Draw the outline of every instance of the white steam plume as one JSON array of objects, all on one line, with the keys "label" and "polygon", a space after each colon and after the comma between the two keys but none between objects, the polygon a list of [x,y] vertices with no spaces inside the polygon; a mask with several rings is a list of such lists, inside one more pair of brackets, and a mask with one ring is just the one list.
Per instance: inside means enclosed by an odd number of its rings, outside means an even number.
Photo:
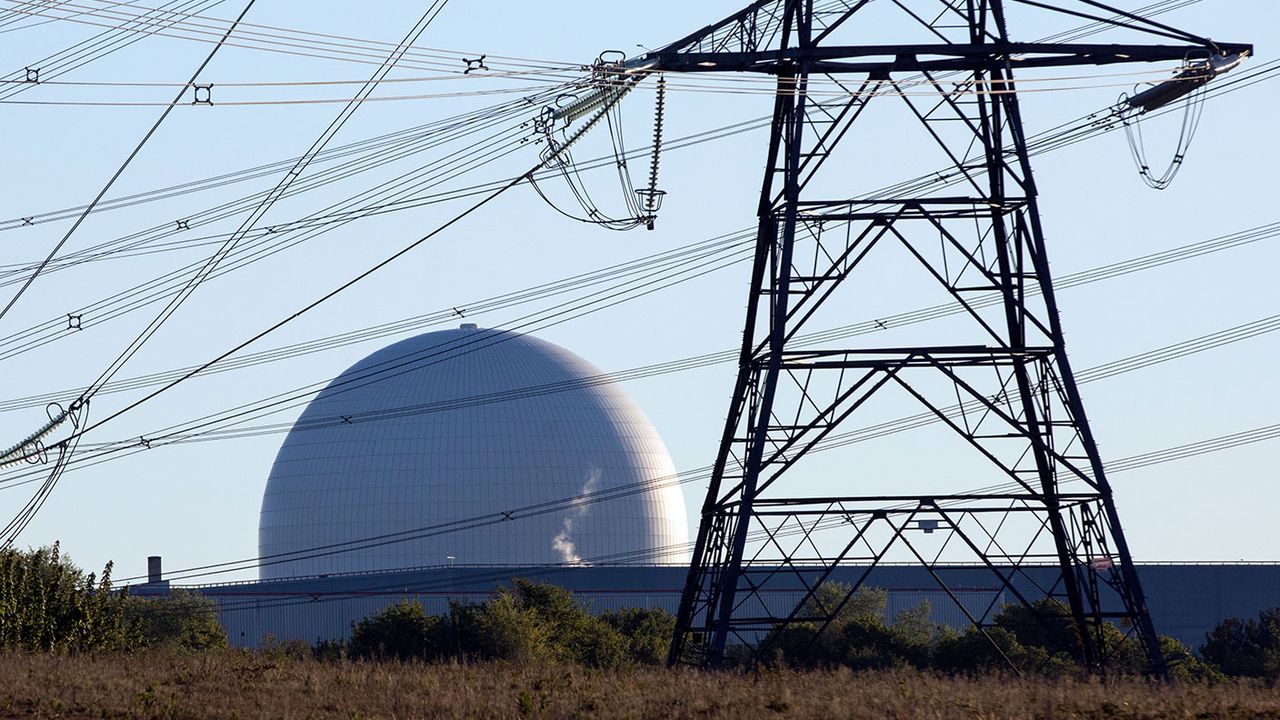
[{"label": "white steam plume", "polygon": [[592,469],[577,498],[572,502],[570,512],[563,519],[561,531],[553,538],[552,546],[559,554],[563,563],[575,565],[586,565],[577,552],[576,545],[572,538],[572,533],[575,520],[585,517],[589,511],[591,501],[586,497],[598,489],[601,473],[599,469]]}]

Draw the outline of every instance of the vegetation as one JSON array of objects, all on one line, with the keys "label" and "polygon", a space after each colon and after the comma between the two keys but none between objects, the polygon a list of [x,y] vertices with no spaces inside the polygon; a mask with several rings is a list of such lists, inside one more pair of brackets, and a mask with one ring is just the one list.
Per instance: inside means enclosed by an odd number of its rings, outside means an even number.
[{"label": "vegetation", "polygon": [[[662,669],[675,619],[661,610],[624,610],[593,617],[565,589],[518,579],[481,604],[454,604],[446,617],[429,616],[418,602],[403,601],[354,625],[350,642],[328,641],[316,646],[267,638],[258,652],[229,649],[212,600],[181,590],[162,598],[136,598],[111,588],[109,564],[100,575],[82,573],[56,546],[30,551],[0,550],[0,716],[191,717],[410,717],[473,718],[673,717],[892,718],[941,717],[1026,718],[1090,717],[1153,718],[1280,718],[1280,607],[1265,611],[1255,619],[1227,619],[1207,635],[1199,660],[1175,640],[1161,640],[1179,682],[1158,685],[1138,676],[1143,656],[1116,627],[1107,630],[1101,643],[1129,673],[1101,681],[1081,675],[1081,642],[1064,608],[1046,601],[1035,615],[1020,607],[1006,607],[988,628],[961,632],[933,624],[927,603],[900,613],[886,623],[887,592],[872,589],[849,595],[848,588],[829,584],[798,614],[800,620],[766,637],[772,654],[766,668],[715,673]],[[1005,673],[1005,658],[1038,671],[1018,678]]]},{"label": "vegetation", "polygon": [[165,597],[147,598],[130,597],[125,607],[125,619],[138,645],[150,647],[169,646],[194,651],[224,648],[228,646],[227,636],[218,619],[218,603],[195,592],[175,589]]},{"label": "vegetation", "polygon": [[904,669],[854,672],[847,669],[710,673],[645,667],[616,671],[570,665],[333,662],[273,657],[248,652],[151,650],[124,654],[0,654],[0,716],[144,718],[542,718],[548,720],[564,718],[707,718],[851,719],[982,718],[986,720],[1084,718],[1158,719],[1169,718],[1280,718],[1280,694],[1259,680],[1239,680],[1210,685],[1201,683],[1153,684],[1140,679],[1118,679],[1106,683],[1069,677],[1056,680],[1002,676],[955,676]]},{"label": "vegetation", "polygon": [[1205,643],[1201,647],[1201,654],[1206,661],[1216,665],[1224,674],[1240,677],[1262,678],[1274,682],[1280,680],[1280,607],[1263,610],[1256,620],[1232,618],[1223,621],[1207,634]]},{"label": "vegetation", "polygon": [[[597,617],[586,612],[568,591],[553,585],[517,580],[480,605],[453,603],[448,617],[427,616],[420,603],[405,600],[354,625],[346,654],[353,659],[438,660],[501,660],[525,664],[575,663],[590,667],[615,668],[633,664],[664,663],[674,620],[666,611],[630,610]],[[332,655],[331,647],[323,651]]]},{"label": "vegetation", "polygon": [[[887,592],[879,589],[864,589],[850,595],[848,586],[827,582],[797,614],[799,621],[780,629],[765,639],[772,665],[804,669],[844,667],[855,670],[901,668],[959,673],[1002,672],[1012,665],[1036,674],[1058,677],[1080,673],[1084,662],[1083,645],[1067,608],[1053,600],[1040,601],[1034,612],[1021,605],[1008,605],[994,617],[994,624],[981,630],[972,627],[962,632],[932,623],[928,602],[898,613],[891,623],[886,623]],[[1146,654],[1118,628],[1106,624],[1100,644],[1110,659],[1109,666],[1121,674],[1141,675],[1146,668]],[[1194,657],[1186,647],[1173,638],[1161,637],[1162,648],[1175,680],[1217,680],[1222,676],[1215,669]]]},{"label": "vegetation", "polygon": [[192,651],[227,647],[227,638],[218,620],[216,603],[191,592],[177,591],[166,597],[150,599],[130,597],[124,591],[112,591],[109,562],[100,575],[84,574],[56,544],[50,547],[27,551],[8,549],[0,551],[0,650],[33,652],[46,651],[73,652],[128,650],[154,646],[170,646]]},{"label": "vegetation", "polygon": [[111,593],[110,575],[112,567],[109,562],[99,577],[81,571],[55,546],[26,552],[10,549],[0,550],[0,649],[32,651],[76,651],[125,648],[131,641],[124,615],[126,600],[123,595]]}]

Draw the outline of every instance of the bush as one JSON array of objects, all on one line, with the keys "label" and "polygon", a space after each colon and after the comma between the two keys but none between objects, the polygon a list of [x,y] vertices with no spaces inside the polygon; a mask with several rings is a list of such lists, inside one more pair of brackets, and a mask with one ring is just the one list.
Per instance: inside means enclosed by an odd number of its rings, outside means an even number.
[{"label": "bush", "polygon": [[631,608],[606,613],[601,616],[601,620],[623,636],[626,640],[628,660],[639,665],[658,665],[666,663],[677,619],[664,609],[645,609]]},{"label": "bush", "polygon": [[404,600],[354,624],[348,650],[349,656],[354,659],[395,660],[417,660],[434,659],[442,653],[443,648],[439,647],[442,621],[439,617],[427,615],[420,602]]},{"label": "bush", "polygon": [[1280,608],[1270,608],[1261,612],[1256,620],[1252,619],[1229,618],[1221,622],[1208,633],[1200,651],[1205,660],[1215,665],[1224,673],[1229,676],[1262,678],[1273,682],[1280,679]]},{"label": "bush", "polygon": [[100,578],[84,573],[60,552],[60,546],[56,543],[50,547],[27,551],[8,549],[0,550],[0,650],[47,651],[51,650],[80,651],[129,648],[134,642],[124,616],[125,594],[111,592],[111,562],[105,566]]},{"label": "bush", "polygon": [[154,598],[130,597],[125,607],[127,620],[141,645],[175,647],[187,650],[199,650],[220,649],[228,646],[228,639],[219,619],[217,602],[192,591],[174,590],[168,595]]},{"label": "bush", "polygon": [[632,663],[664,662],[674,618],[662,611],[625,611],[608,619],[595,617],[584,610],[569,591],[555,586],[518,579],[481,604],[452,603],[448,617],[428,616],[419,602],[403,601],[355,624],[346,654],[353,659],[386,659],[434,661],[446,659],[503,660],[522,664],[573,663],[594,667],[613,668]]},{"label": "bush", "polygon": [[504,588],[474,611],[472,639],[472,651],[482,657],[525,663],[542,663],[550,661],[573,662],[594,667],[616,667],[626,663],[628,647],[626,638],[604,621],[587,613],[577,602],[569,591],[550,584],[516,579],[509,588]]},{"label": "bush", "polygon": [[347,658],[349,655],[349,650],[347,642],[340,640],[318,640],[311,650],[312,657],[317,660],[325,662],[337,662]]},{"label": "bush", "polygon": [[773,662],[800,668],[809,668],[842,666],[857,669],[909,666],[920,668],[928,667],[932,642],[940,630],[929,620],[930,612],[927,602],[898,614],[893,625],[886,625],[887,591],[876,588],[863,588],[851,594],[849,586],[834,581],[823,584],[796,614],[796,621],[767,636],[765,647],[772,651]]}]

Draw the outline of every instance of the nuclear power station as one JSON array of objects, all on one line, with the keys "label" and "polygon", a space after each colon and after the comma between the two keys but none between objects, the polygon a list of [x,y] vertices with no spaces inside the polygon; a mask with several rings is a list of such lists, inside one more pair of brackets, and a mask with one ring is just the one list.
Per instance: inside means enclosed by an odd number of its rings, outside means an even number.
[{"label": "nuclear power station", "polygon": [[[9,313],[38,276],[95,262],[215,248],[201,260],[166,270],[0,339],[0,359],[71,337],[107,344],[104,369],[64,391],[5,399],[4,411],[44,411],[0,451],[0,486],[30,488],[0,538],[10,548],[53,495],[63,473],[169,447],[287,433],[263,479],[256,557],[187,568],[176,581],[254,570],[257,579],[192,587],[216,601],[232,642],[340,640],[358,620],[406,597],[442,613],[450,603],[480,601],[515,577],[559,583],[592,609],[667,608],[674,616],[667,664],[709,668],[770,661],[792,628],[813,629],[810,645],[840,621],[860,591],[887,590],[887,622],[901,609],[926,607],[934,622],[965,630],[1019,672],[992,632],[1007,610],[1078,641],[1081,666],[1102,676],[1123,655],[1157,678],[1169,675],[1161,632],[1194,646],[1217,621],[1272,605],[1280,567],[1264,564],[1143,564],[1135,560],[1112,482],[1113,473],[1280,437],[1280,425],[1255,428],[1111,462],[1088,414],[1082,384],[1280,329],[1274,316],[1080,370],[1072,362],[1053,264],[1055,244],[1103,232],[1102,221],[1063,223],[1064,210],[1091,215],[1087,194],[1044,212],[1033,158],[1111,132],[1127,137],[1138,179],[1164,190],[1181,169],[1204,99],[1235,77],[1246,88],[1264,76],[1241,76],[1254,47],[1181,29],[1154,16],[1194,3],[1159,2],[1131,12],[1094,0],[752,0],[727,16],[639,54],[606,49],[587,65],[413,48],[444,5],[434,2],[398,44],[381,43],[351,60],[377,66],[367,80],[211,83],[201,73],[240,28],[240,19],[219,24],[205,60],[170,102],[78,101],[88,106],[163,106],[150,128],[90,203],[0,222],[7,231],[75,218],[44,260],[11,267]],[[655,230],[669,188],[659,173],[664,152],[756,130],[758,184],[733,207],[754,209],[747,228],[556,280],[426,314],[269,349],[257,343],[382,272],[517,187],[533,210],[603,231]],[[308,271],[308,299],[208,354],[175,369],[123,372],[204,283],[355,221],[414,208],[446,218],[371,257],[335,285]],[[727,334],[736,347],[610,375],[536,331],[735,266],[743,270]],[[202,112],[257,104],[342,107],[300,156],[125,196],[111,189],[176,106]],[[191,380],[392,336],[404,338],[305,385],[149,431],[119,419]],[[715,414],[703,467],[678,472],[658,431],[621,380],[724,363],[724,412]],[[61,250],[89,214],[269,177],[274,187],[74,252]],[[337,146],[330,143],[366,101],[459,99],[504,96],[446,119]],[[1067,275],[1072,285],[1119,277],[1280,234],[1267,226]],[[731,117],[673,140],[666,127],[669,102],[681,92],[718,93],[703,109],[736,107],[728,96],[764,97],[759,118]],[[1109,105],[1032,134],[1023,113],[1044,92],[1106,90]],[[1179,110],[1181,131],[1166,170],[1149,157],[1141,123]],[[652,89],[651,144],[628,146],[622,101]],[[378,85],[442,80],[526,84],[391,97]],[[295,219],[276,218],[275,202],[332,184],[335,201]],[[36,86],[68,87],[57,64],[9,78],[5,98]],[[172,590],[158,554],[132,592],[161,595]],[[152,305],[157,313],[123,337],[95,328]],[[337,98],[235,99],[235,93],[306,93],[352,85]],[[705,163],[697,192],[731,192],[718,163]],[[94,92],[137,92],[164,84],[94,82]],[[479,167],[501,168],[496,180],[453,182]],[[360,188],[338,185],[376,168],[387,176]],[[306,405],[294,422],[246,424]],[[477,324],[525,304],[505,328]],[[1108,329],[1110,341],[1136,331],[1129,316]],[[677,219],[697,218],[706,197],[694,197]],[[128,431],[80,446],[103,425]],[[432,75],[389,77],[402,61]],[[453,293],[488,284],[461,273]],[[687,512],[685,486],[697,487],[697,512]],[[673,305],[682,313],[705,296],[691,293]],[[647,184],[631,175],[635,160],[647,161]],[[601,174],[619,194],[594,191]],[[1128,227],[1155,228],[1141,212]],[[351,51],[326,39],[326,54]],[[1055,96],[1039,109],[1067,107]]]},{"label": "nuclear power station", "polygon": [[[222,622],[234,644],[255,648],[266,638],[309,642],[346,638],[353,623],[403,599],[420,601],[429,612],[446,613],[450,602],[480,602],[517,577],[570,588],[591,611],[600,612],[631,607],[678,610],[689,563],[689,526],[678,478],[661,438],[640,407],[599,369],[567,349],[526,334],[465,324],[458,328],[414,336],[378,350],[338,375],[305,409],[283,442],[265,485],[260,520],[260,581],[186,586],[219,602]],[[1280,580],[1280,565],[1187,563],[1138,567],[1163,632],[1195,645],[1216,622],[1265,608]],[[991,581],[989,569],[972,563],[933,568],[953,589],[949,594],[921,567],[891,562],[872,568],[849,564],[831,578],[847,584],[867,575],[863,583],[888,591],[887,617],[928,601],[934,621],[956,628],[968,626],[970,613],[1012,602],[1015,594],[1052,581],[1056,568],[1048,563],[1030,567],[1011,588]],[[809,589],[795,581],[762,589],[759,610],[786,614],[806,598]],[[169,592],[158,557],[152,557],[149,582],[131,588],[142,596]]]},{"label": "nuclear power station", "polygon": [[509,566],[567,564],[684,563],[688,561],[688,522],[674,467],[660,436],[638,406],[600,370],[568,350],[528,335],[463,324],[460,328],[415,336],[376,351],[339,375],[307,407],[285,439],[272,468],[262,502],[259,537],[262,579],[401,569],[426,565]]}]

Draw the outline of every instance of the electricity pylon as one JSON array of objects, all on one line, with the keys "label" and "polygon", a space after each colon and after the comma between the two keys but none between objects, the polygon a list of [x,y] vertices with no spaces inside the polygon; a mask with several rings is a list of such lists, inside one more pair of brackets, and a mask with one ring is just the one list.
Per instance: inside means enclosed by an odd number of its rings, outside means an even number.
[{"label": "electricity pylon", "polygon": [[[705,504],[670,657],[671,662],[715,666],[731,655],[751,662],[767,655],[779,629],[798,622],[824,630],[881,565],[902,559],[919,565],[982,634],[1008,601],[1048,626],[1075,625],[1084,662],[1098,672],[1116,655],[1116,632],[1139,644],[1153,673],[1164,673],[1164,661],[1065,349],[1020,108],[1019,90],[1042,69],[1245,56],[1251,46],[1216,42],[1088,0],[842,0],[763,0],[682,40],[624,63],[625,72],[737,72],[776,76],[773,118],[758,212],[758,236],[737,380]],[[1098,22],[1110,32],[1159,38],[1162,44],[1095,44],[1012,41],[1007,28],[1006,5],[1031,13]],[[893,450],[877,461],[823,462],[806,476],[818,453],[903,429],[925,427],[946,433],[946,442]],[[882,315],[858,345],[839,344],[812,333],[826,318],[847,319],[853,310],[930,297],[941,300],[924,315]],[[932,148],[949,170],[899,184],[889,193],[850,194],[859,179],[882,184],[895,147]],[[945,569],[965,563],[984,570],[996,592],[986,604],[966,602]],[[872,124],[875,142],[847,162],[830,162],[838,145],[848,144],[858,123]],[[910,404],[920,414],[844,433],[853,422]],[[874,109],[894,105],[898,121],[873,121]],[[956,472],[943,477],[928,469],[953,456]],[[915,455],[937,453],[934,465],[913,471]],[[982,490],[963,491],[969,477],[987,479]],[[850,580],[820,592],[836,575]]]}]

